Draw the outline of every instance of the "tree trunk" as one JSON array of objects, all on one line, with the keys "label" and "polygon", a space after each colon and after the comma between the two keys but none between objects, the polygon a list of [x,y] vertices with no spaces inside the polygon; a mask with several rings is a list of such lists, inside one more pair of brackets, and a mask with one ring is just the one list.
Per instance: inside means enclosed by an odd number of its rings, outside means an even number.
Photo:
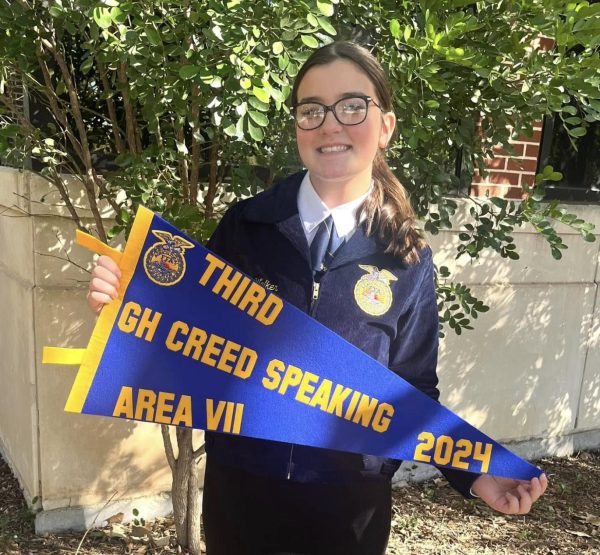
[{"label": "tree trunk", "polygon": [[175,524],[178,544],[192,555],[201,555],[201,529],[200,476],[198,459],[203,452],[203,447],[194,452],[192,441],[192,429],[177,428],[176,433],[179,452],[178,457],[174,457],[168,426],[162,426],[162,432],[167,458],[172,471],[173,478],[171,491]]},{"label": "tree trunk", "polygon": [[205,218],[209,219],[212,217],[214,209],[214,200],[215,200],[219,183],[218,176],[219,143],[217,134],[215,131],[210,149],[210,159],[209,161],[210,167],[208,189],[204,199],[205,209]]},{"label": "tree trunk", "polygon": [[200,471],[198,463],[193,461],[189,470],[188,493],[187,518],[187,531],[188,543],[187,548],[192,555],[200,555],[201,551],[201,511],[200,488]]}]

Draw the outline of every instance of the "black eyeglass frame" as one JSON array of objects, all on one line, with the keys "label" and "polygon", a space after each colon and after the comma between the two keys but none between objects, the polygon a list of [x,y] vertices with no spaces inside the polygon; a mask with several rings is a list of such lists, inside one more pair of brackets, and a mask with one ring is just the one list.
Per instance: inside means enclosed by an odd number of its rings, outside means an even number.
[{"label": "black eyeglass frame", "polygon": [[[353,126],[362,124],[367,119],[369,108],[369,104],[371,103],[381,110],[383,111],[380,105],[371,97],[367,95],[352,95],[341,99],[330,105],[326,105],[320,102],[314,101],[301,102],[291,107],[291,111],[294,117],[295,123],[298,128],[304,130],[312,130],[317,129],[323,125],[325,121],[328,112],[332,112],[333,115],[338,123],[345,126]],[[365,115],[363,119],[359,122],[353,123],[345,123],[340,120],[336,112],[336,106],[341,102],[356,98],[364,100],[366,104]],[[323,107],[324,111],[322,120],[316,127],[304,128],[299,125],[297,117],[297,109],[304,105],[309,105],[311,104],[315,104]]]}]

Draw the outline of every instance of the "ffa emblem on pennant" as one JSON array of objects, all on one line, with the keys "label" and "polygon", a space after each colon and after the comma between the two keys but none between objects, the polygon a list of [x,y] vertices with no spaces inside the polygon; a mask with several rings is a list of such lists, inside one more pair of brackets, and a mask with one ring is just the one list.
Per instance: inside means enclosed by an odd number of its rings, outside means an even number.
[{"label": "ffa emblem on pennant", "polygon": [[357,282],[354,289],[354,297],[359,307],[368,314],[375,316],[380,316],[386,313],[391,306],[393,299],[392,291],[389,283],[398,279],[389,271],[384,269],[380,271],[377,267],[368,265],[359,265],[360,268],[368,272],[368,274],[361,277]]},{"label": "ffa emblem on pennant", "polygon": [[184,254],[185,249],[189,249],[195,247],[192,243],[183,238],[161,230],[152,230],[152,233],[160,240],[147,250],[143,261],[146,274],[151,281],[159,285],[166,286],[174,285],[180,281],[185,273],[186,265]]}]

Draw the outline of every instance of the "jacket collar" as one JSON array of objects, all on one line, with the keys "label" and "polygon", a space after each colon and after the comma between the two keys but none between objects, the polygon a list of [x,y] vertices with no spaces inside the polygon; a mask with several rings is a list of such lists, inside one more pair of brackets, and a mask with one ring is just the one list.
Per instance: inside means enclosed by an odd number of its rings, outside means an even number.
[{"label": "jacket collar", "polygon": [[[294,246],[310,265],[310,251],[298,212],[297,201],[298,191],[306,172],[299,172],[289,177],[253,198],[248,204],[244,212],[244,218],[250,222],[270,224],[274,224],[278,229]],[[381,247],[373,236],[367,236],[365,232],[365,224],[359,225],[352,237],[339,248],[330,268],[337,267],[382,251]]]},{"label": "jacket collar", "polygon": [[306,172],[299,172],[287,178],[261,193],[255,196],[248,204],[244,212],[244,216],[247,221],[259,223],[276,223],[284,221],[298,214],[297,201],[298,191]]}]

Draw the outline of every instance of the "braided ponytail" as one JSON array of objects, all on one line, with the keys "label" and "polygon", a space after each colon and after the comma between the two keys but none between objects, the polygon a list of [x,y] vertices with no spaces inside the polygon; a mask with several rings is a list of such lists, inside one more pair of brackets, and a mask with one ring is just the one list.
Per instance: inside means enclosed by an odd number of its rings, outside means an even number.
[{"label": "braided ponytail", "polygon": [[388,244],[384,251],[403,259],[410,264],[419,262],[419,250],[426,246],[425,240],[417,224],[416,217],[406,190],[392,172],[384,158],[382,151],[377,153],[373,166],[374,191],[360,208],[357,217],[365,214],[367,225],[366,230],[368,235],[376,234],[381,243]]}]

